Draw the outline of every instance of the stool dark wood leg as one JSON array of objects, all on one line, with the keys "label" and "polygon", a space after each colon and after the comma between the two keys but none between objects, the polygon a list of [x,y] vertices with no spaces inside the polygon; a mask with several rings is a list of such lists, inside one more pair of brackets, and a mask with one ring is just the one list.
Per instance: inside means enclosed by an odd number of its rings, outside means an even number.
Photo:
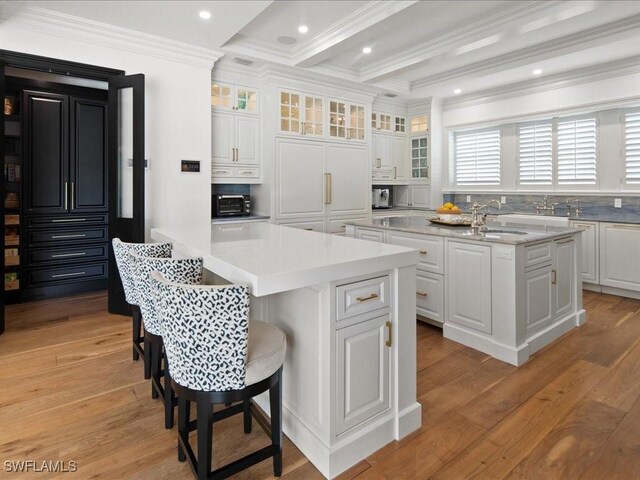
[{"label": "stool dark wood leg", "polygon": [[145,335],[144,340],[143,354],[144,356],[144,379],[151,379],[151,348],[149,339]]},{"label": "stool dark wood leg", "polygon": [[251,404],[251,399],[243,400],[243,405],[244,427],[244,433],[247,434],[251,433],[252,429],[252,425]]},{"label": "stool dark wood leg", "polygon": [[212,421],[212,405],[200,397],[197,401],[197,476],[198,480],[207,480],[211,471],[212,461],[212,432],[213,428]]},{"label": "stool dark wood leg", "polygon": [[[152,379],[159,379],[160,373],[160,349],[156,342],[152,341],[150,343],[149,341],[151,353],[151,375]],[[151,381],[152,397],[153,399],[157,399],[159,397],[159,393],[153,380]]]},{"label": "stool dark wood leg", "polygon": [[[188,426],[190,414],[190,402],[182,397],[178,397],[178,435],[184,442],[188,442],[189,433],[188,430]],[[186,455],[179,441],[178,444],[178,459],[180,463],[186,461]]]},{"label": "stool dark wood leg", "polygon": [[282,428],[282,368],[279,369],[277,383],[269,389],[271,421],[271,431],[272,443],[276,450],[273,459],[273,468],[274,476],[280,477],[282,473],[282,443],[283,439]]},{"label": "stool dark wood leg", "polygon": [[[132,309],[132,340],[135,344],[139,345],[140,343],[141,315],[140,311],[136,309]],[[133,351],[133,360],[138,362],[139,358],[139,353],[134,345],[132,349]]]},{"label": "stool dark wood leg", "polygon": [[174,409],[176,402],[175,393],[171,385],[171,380],[167,358],[165,353],[163,356],[164,362],[164,392],[165,414],[165,428],[169,429],[173,428],[174,422]]}]

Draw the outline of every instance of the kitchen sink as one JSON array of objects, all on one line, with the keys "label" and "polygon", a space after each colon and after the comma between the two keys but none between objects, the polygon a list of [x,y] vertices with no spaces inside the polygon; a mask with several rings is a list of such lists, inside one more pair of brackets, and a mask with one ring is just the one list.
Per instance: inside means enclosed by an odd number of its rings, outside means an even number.
[{"label": "kitchen sink", "polygon": [[527,214],[504,214],[497,217],[496,221],[503,223],[510,222],[525,224],[550,226],[565,227],[569,227],[569,218],[565,217],[561,217]]},{"label": "kitchen sink", "polygon": [[528,232],[514,230],[506,229],[488,229],[481,233],[490,234],[500,234],[505,235],[503,234],[520,235],[526,235]]},{"label": "kitchen sink", "polygon": [[[482,236],[486,238],[503,238],[509,236],[519,236],[526,235],[528,232],[518,230],[508,229],[494,228],[490,228],[483,231],[479,232],[478,236]],[[469,236],[474,236],[473,230],[467,230],[464,232],[462,232],[462,235]]]}]

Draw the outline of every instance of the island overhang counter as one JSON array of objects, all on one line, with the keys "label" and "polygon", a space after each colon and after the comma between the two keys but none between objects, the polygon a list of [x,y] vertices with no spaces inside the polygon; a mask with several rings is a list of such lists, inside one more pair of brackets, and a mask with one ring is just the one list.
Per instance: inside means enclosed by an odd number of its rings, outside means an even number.
[{"label": "island overhang counter", "polygon": [[[225,224],[187,228],[158,228],[151,231],[153,241],[170,241],[177,256],[202,256],[205,269],[213,274],[218,281],[248,285],[251,290],[251,316],[280,327],[287,334],[287,353],[284,366],[283,387],[283,428],[286,435],[327,478],[333,478],[381,447],[418,429],[421,424],[421,406],[416,400],[416,307],[415,298],[416,266],[419,255],[416,250],[401,246],[381,244],[265,223]],[[256,402],[265,412],[269,412],[267,396],[257,398]]]}]

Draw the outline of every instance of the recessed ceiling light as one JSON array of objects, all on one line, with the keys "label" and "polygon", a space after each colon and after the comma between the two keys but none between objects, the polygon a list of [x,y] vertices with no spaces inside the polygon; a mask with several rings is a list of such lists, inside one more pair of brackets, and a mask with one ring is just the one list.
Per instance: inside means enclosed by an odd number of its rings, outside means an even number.
[{"label": "recessed ceiling light", "polygon": [[364,54],[368,54],[372,52],[372,48],[370,47],[364,47],[362,50],[362,51]]},{"label": "recessed ceiling light", "polygon": [[199,17],[202,19],[207,20],[211,18],[211,13],[208,11],[207,11],[204,10],[199,12]]},{"label": "recessed ceiling light", "polygon": [[298,28],[298,32],[303,34],[307,33],[309,29],[308,28],[306,25],[300,25]]},{"label": "recessed ceiling light", "polygon": [[541,75],[543,72],[543,70],[538,68],[539,69],[534,69],[532,73],[535,75]]},{"label": "recessed ceiling light", "polygon": [[453,93],[457,95],[462,93],[462,90],[458,88],[454,90]]}]

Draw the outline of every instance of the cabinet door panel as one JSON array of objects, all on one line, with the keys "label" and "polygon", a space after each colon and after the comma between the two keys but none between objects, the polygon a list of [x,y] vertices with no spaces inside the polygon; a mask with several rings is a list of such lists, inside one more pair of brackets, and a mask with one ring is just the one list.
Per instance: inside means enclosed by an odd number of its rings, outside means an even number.
[{"label": "cabinet door panel", "polygon": [[555,307],[556,311],[555,317],[560,318],[570,313],[574,310],[575,301],[574,268],[574,248],[575,242],[572,240],[557,241],[555,249]]},{"label": "cabinet door panel", "polygon": [[259,148],[259,118],[236,118],[236,138],[237,158],[237,163],[252,165],[259,165],[259,160],[258,150]]},{"label": "cabinet door panel", "polygon": [[338,435],[389,408],[389,349],[385,344],[387,337],[385,324],[389,319],[388,314],[383,316],[341,329],[336,332],[338,381],[338,404],[336,422],[336,431]]},{"label": "cabinet door panel", "polygon": [[444,244],[443,237],[389,231],[387,235],[387,243],[417,249],[420,254],[420,259],[417,268],[421,270],[425,270],[433,273],[444,274]]},{"label": "cabinet door panel", "polygon": [[581,256],[581,272],[583,281],[591,283],[599,283],[599,278],[598,251],[597,247],[598,243],[598,224],[585,222],[571,222],[571,226],[575,228],[581,228],[585,229],[581,236],[581,252],[579,252]]},{"label": "cabinet door panel", "polygon": [[384,243],[384,231],[377,230],[373,230],[357,227],[356,232],[356,238],[380,243]]},{"label": "cabinet door panel", "polygon": [[72,98],[71,119],[72,128],[70,165],[71,169],[70,208],[71,212],[96,211],[106,211],[108,207],[107,166],[107,106],[105,102]]},{"label": "cabinet door panel", "polygon": [[392,161],[391,157],[392,153],[391,148],[391,139],[388,135],[372,134],[373,140],[372,144],[373,148],[372,167],[387,170],[392,169]]},{"label": "cabinet door panel", "polygon": [[636,291],[640,291],[640,255],[634,253],[640,243],[640,226],[624,224],[600,223],[600,284],[608,286],[622,288]]},{"label": "cabinet door panel", "polygon": [[25,203],[25,212],[30,213],[62,213],[68,211],[69,194],[68,185],[68,115],[69,105],[67,96],[24,91],[25,137],[25,197],[20,201]]},{"label": "cabinet door panel", "polygon": [[404,138],[393,138],[392,140],[391,151],[392,163],[394,170],[394,180],[406,180],[406,173],[407,169],[406,166],[407,162],[406,155],[406,143]]},{"label": "cabinet door panel", "polygon": [[313,142],[309,142],[289,140],[278,140],[277,145],[277,186],[276,199],[278,216],[317,216],[324,215],[325,209],[324,199],[325,191],[324,145]]},{"label": "cabinet door panel", "polygon": [[528,336],[542,329],[553,321],[554,317],[553,295],[552,274],[552,265],[547,266],[525,273],[526,320],[527,336]]},{"label": "cabinet door panel", "polygon": [[350,214],[367,213],[370,199],[370,187],[367,179],[368,165],[366,154],[366,148],[358,147],[330,145],[327,149],[327,170],[331,175],[329,212],[336,214]]},{"label": "cabinet door panel", "polygon": [[454,242],[448,242],[448,261],[447,284],[448,312],[446,322],[452,322],[487,333],[492,333],[491,313],[491,247],[479,245]]},{"label": "cabinet door panel", "polygon": [[417,271],[416,282],[416,305],[418,314],[440,323],[444,323],[444,277],[441,275],[434,275],[425,273],[421,271]]},{"label": "cabinet door panel", "polygon": [[212,162],[218,164],[224,164],[229,165],[234,163],[233,160],[234,157],[233,148],[235,148],[235,126],[234,117],[230,115],[213,114],[211,118],[211,146],[211,150]]}]

